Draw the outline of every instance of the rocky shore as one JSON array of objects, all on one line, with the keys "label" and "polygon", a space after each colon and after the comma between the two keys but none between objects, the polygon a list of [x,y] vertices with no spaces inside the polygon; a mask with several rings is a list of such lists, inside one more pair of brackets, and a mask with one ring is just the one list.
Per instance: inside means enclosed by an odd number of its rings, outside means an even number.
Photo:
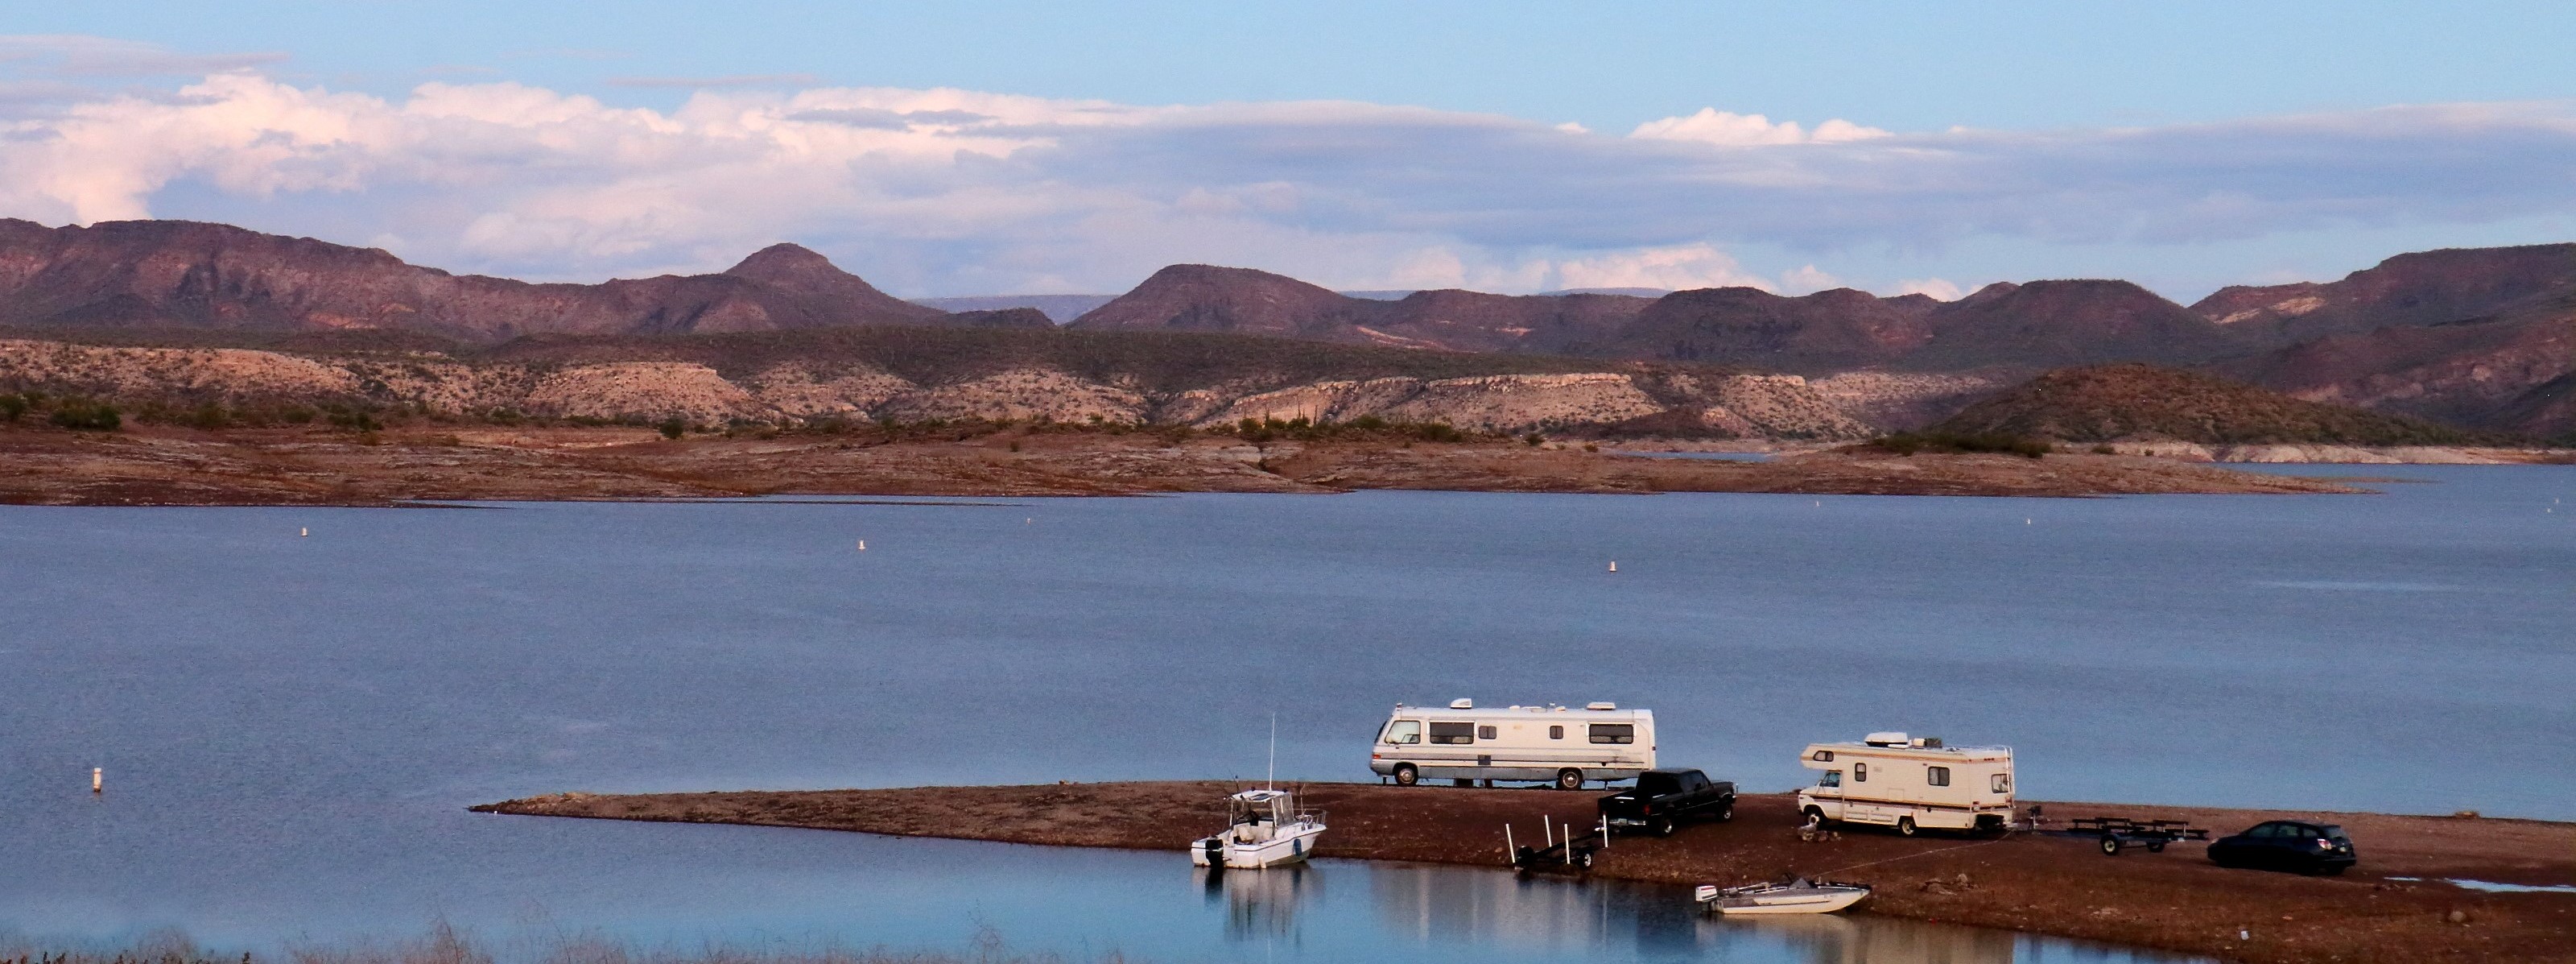
[{"label": "rocky shore", "polygon": [[[2478,818],[2267,812],[2117,804],[2050,803],[2045,809],[2057,819],[2094,814],[2186,820],[2227,833],[2279,816],[2324,819],[2347,827],[2363,859],[2351,874],[2330,878],[2217,868],[2192,844],[2105,858],[2085,840],[2015,834],[1996,839],[1931,836],[1911,839],[1861,827],[1819,842],[1801,841],[1791,796],[1743,796],[1731,823],[1689,825],[1668,839],[1620,836],[1592,872],[1605,877],[1684,884],[1748,882],[1794,874],[1867,882],[1877,887],[1866,913],[2011,929],[2255,962],[2576,961],[2576,893],[2484,892],[2446,882],[2464,880],[2530,885],[2576,885],[2576,824]],[[1211,781],[630,795],[561,794],[476,806],[475,811],[503,814],[776,826],[1054,845],[1169,850],[1178,869],[1187,842],[1224,824],[1222,797],[1235,786]],[[1590,818],[1593,794],[1316,783],[1302,788],[1308,803],[1332,814],[1318,857],[1505,866],[1502,828],[1508,823],[1532,833],[1543,818],[1579,824]]]},{"label": "rocky shore", "polygon": [[1816,449],[1759,462],[1636,458],[1559,442],[1360,440],[1250,442],[1222,435],[1094,431],[1008,431],[906,439],[809,433],[698,435],[673,440],[641,427],[530,428],[435,426],[360,433],[307,428],[201,430],[149,425],[112,433],[0,427],[0,503],[59,505],[388,505],[410,500],[543,500],[731,497],[788,494],[1009,496],[1122,495],[1173,492],[1338,492],[1369,489],[1618,493],[1691,492],[2009,496],[2165,494],[2351,493],[2359,490],[2325,480],[2242,472],[2157,458],[2078,454],[2031,459],[2005,455],[1892,455]]}]

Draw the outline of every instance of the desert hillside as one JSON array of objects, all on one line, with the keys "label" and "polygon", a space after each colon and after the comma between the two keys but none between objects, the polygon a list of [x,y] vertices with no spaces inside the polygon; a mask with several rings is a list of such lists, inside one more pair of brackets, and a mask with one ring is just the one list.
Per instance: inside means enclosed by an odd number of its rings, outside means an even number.
[{"label": "desert hillside", "polygon": [[1965,435],[1994,434],[2067,442],[2123,442],[2166,441],[2221,445],[2310,443],[2355,446],[2479,445],[2499,440],[2422,420],[2306,400],[2205,375],[2139,364],[2069,368],[2051,372],[1977,403],[1937,426],[1936,431]]}]

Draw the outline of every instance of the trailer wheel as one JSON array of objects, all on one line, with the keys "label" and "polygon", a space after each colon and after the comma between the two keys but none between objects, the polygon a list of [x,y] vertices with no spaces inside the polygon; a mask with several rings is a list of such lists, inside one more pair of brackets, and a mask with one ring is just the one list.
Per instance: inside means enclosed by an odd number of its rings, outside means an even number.
[{"label": "trailer wheel", "polygon": [[1396,784],[1402,786],[1415,786],[1419,780],[1418,770],[1413,764],[1407,764],[1400,764],[1394,768],[1393,775]]},{"label": "trailer wheel", "polygon": [[2152,853],[2161,853],[2165,848],[2164,842],[2152,842],[2146,845],[2146,849]]},{"label": "trailer wheel", "polygon": [[1593,866],[1594,854],[1587,849],[1576,853],[1573,859],[1576,867],[1588,870]]},{"label": "trailer wheel", "polygon": [[1912,817],[1901,817],[1896,826],[1897,832],[1903,837],[1915,837],[1919,830]]},{"label": "trailer wheel", "polygon": [[1584,779],[1580,769],[1567,768],[1559,771],[1555,779],[1554,784],[1557,789],[1567,791],[1576,791],[1581,789]]},{"label": "trailer wheel", "polygon": [[2099,840],[2099,847],[2106,856],[2118,856],[2123,848],[2117,836],[2105,835]]}]

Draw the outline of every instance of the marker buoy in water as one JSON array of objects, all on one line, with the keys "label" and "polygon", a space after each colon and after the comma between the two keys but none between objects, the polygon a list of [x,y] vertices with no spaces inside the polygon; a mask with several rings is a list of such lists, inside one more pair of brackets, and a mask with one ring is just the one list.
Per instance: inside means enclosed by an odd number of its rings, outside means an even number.
[{"label": "marker buoy in water", "polygon": [[1617,565],[1615,561],[1611,561],[1608,565],[1608,572],[1615,573],[1618,571]]},{"label": "marker buoy in water", "polygon": [[309,527],[299,528],[299,537],[309,537]]},{"label": "marker buoy in water", "polygon": [[863,552],[866,550],[866,544],[864,539],[857,540],[856,550]]},{"label": "marker buoy in water", "polygon": [[103,768],[94,768],[93,773],[92,790],[94,794],[103,793]]}]

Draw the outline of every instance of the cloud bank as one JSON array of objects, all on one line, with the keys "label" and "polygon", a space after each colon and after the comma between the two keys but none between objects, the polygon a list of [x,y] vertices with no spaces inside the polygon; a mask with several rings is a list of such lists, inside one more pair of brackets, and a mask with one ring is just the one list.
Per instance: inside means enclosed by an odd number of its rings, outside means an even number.
[{"label": "cloud bank", "polygon": [[[1836,282],[1807,261],[1846,251],[1934,252],[1969,239],[1998,237],[2053,244],[2191,244],[2342,227],[2466,223],[2576,210],[2576,103],[2437,104],[2195,125],[2113,130],[1886,132],[1835,119],[1810,127],[1714,110],[1647,123],[1624,137],[1506,117],[1349,102],[1135,105],[945,89],[825,88],[766,90],[707,81],[678,108],[658,112],[512,83],[428,83],[395,100],[287,82],[255,71],[255,59],[168,90],[63,86],[72,71],[158,71],[154,50],[17,40],[54,66],[0,85],[0,214],[51,223],[194,215],[388,248],[419,263],[522,276],[584,279],[720,267],[773,240],[800,240],[894,290],[912,294],[1121,290],[1166,262],[1195,261],[1263,267],[1350,289],[1461,286],[1513,292],[1572,287],[1752,285],[1799,292]],[[1954,295],[1960,285],[1915,273],[1873,287]],[[1746,248],[1789,253],[1769,275],[1742,266]]]}]

